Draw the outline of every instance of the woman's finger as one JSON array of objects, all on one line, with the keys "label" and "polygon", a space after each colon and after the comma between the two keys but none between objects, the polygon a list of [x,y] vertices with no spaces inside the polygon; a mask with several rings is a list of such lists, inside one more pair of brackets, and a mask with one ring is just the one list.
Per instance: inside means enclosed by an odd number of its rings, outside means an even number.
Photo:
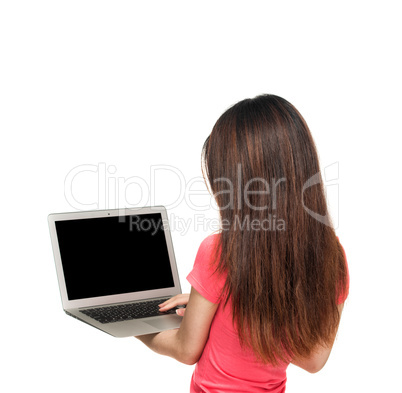
[{"label": "woman's finger", "polygon": [[170,309],[179,305],[186,305],[188,302],[188,297],[186,296],[175,296],[175,297],[159,305],[160,309],[166,310]]},{"label": "woman's finger", "polygon": [[184,314],[186,310],[185,308],[179,308],[176,310],[176,314],[180,316],[184,316]]},{"label": "woman's finger", "polygon": [[186,295],[180,294],[171,298],[160,304],[158,305],[161,307],[163,307],[170,304],[176,304],[174,303],[185,301],[186,297]]},{"label": "woman's finger", "polygon": [[189,295],[190,294],[181,294],[173,297],[164,302],[159,305],[160,309],[160,311],[166,311],[174,307],[181,305],[185,305],[188,303]]}]

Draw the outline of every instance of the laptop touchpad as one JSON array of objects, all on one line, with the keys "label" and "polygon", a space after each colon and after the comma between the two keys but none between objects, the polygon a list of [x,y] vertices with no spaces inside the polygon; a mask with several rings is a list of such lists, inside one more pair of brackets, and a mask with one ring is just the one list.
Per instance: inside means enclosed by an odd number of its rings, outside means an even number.
[{"label": "laptop touchpad", "polygon": [[142,320],[142,321],[158,329],[164,330],[177,328],[179,327],[182,320],[182,317],[175,315],[166,315],[168,316],[158,317],[154,319],[150,318],[146,320],[148,321]]}]

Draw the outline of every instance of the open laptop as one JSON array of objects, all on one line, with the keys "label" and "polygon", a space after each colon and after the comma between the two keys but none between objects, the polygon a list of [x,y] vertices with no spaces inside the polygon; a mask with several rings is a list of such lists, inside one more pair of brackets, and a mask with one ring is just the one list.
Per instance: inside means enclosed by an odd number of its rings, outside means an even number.
[{"label": "open laptop", "polygon": [[48,220],[63,308],[66,313],[115,337],[136,336],[180,327],[181,318],[173,310],[168,314],[160,314],[158,305],[168,298],[181,293],[181,288],[173,248],[166,209],[161,206],[139,208],[104,210],[54,214],[48,215]]}]

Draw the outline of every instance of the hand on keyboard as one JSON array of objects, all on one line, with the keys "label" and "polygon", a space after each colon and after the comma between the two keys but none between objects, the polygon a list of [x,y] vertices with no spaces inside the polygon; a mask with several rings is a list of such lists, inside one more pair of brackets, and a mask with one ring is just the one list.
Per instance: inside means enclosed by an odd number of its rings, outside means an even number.
[{"label": "hand on keyboard", "polygon": [[159,310],[162,312],[166,312],[176,307],[177,307],[176,312],[179,316],[184,316],[185,311],[185,307],[188,303],[189,299],[189,294],[180,294],[171,298],[160,304],[159,305]]}]

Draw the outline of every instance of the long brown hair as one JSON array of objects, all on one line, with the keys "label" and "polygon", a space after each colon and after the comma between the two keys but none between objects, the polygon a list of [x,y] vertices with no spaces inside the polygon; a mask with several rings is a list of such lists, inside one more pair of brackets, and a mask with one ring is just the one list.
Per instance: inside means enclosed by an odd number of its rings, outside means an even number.
[{"label": "long brown hair", "polygon": [[272,95],[263,95],[241,101],[230,108],[219,118],[203,147],[202,160],[207,177],[219,209],[222,228],[216,251],[216,271],[227,274],[223,295],[226,305],[231,299],[233,320],[237,329],[241,343],[250,347],[259,359],[265,363],[289,362],[293,357],[308,357],[316,345],[330,343],[339,323],[340,317],[336,301],[347,288],[347,271],[344,255],[330,220],[320,173],[317,151],[306,122],[294,106],[282,98]]}]

